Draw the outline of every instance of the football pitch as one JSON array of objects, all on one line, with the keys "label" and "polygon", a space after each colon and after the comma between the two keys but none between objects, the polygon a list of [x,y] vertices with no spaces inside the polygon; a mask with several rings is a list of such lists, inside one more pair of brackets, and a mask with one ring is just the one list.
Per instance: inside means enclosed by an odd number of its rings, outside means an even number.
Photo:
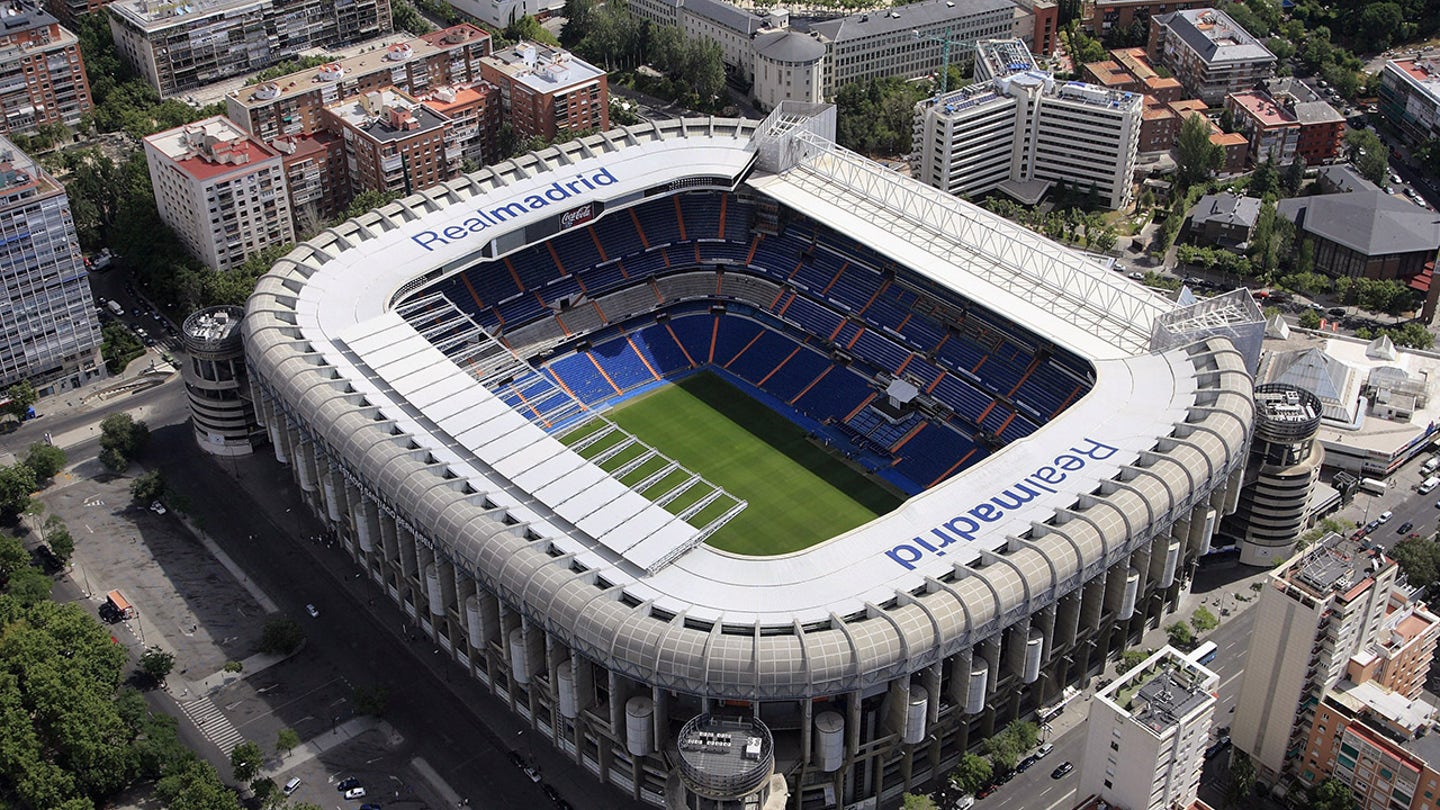
[{"label": "football pitch", "polygon": [[[700,372],[619,405],[607,415],[612,421],[679,463],[749,503],[747,508],[708,539],[709,545],[740,554],[771,555],[800,550],[865,523],[898,507],[902,499],[809,439],[799,427],[714,374]],[[691,522],[701,526],[712,514],[703,511]]]}]

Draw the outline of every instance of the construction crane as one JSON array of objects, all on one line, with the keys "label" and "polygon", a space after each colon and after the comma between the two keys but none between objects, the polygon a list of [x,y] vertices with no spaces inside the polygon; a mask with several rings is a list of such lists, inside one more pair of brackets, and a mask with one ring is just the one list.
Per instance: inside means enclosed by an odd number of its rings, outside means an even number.
[{"label": "construction crane", "polygon": [[948,88],[948,67],[950,59],[951,45],[956,44],[964,44],[964,40],[955,40],[950,38],[951,29],[946,29],[943,36],[923,34],[917,29],[912,29],[912,34],[915,41],[928,41],[942,44],[942,64],[940,72],[939,90],[937,97],[945,95]]}]

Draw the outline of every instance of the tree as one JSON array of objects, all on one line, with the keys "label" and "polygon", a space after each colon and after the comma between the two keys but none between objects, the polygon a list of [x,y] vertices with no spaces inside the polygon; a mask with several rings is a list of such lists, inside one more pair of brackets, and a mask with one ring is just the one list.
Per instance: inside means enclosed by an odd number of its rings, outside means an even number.
[{"label": "tree", "polygon": [[17,573],[31,566],[30,556],[23,543],[17,538],[0,533],[0,585],[3,585],[6,581]]},{"label": "tree", "polygon": [[1370,130],[1352,129],[1347,132],[1344,141],[1347,155],[1358,171],[1371,182],[1377,185],[1384,185],[1388,171],[1388,161],[1385,147],[1376,134]]},{"label": "tree", "polygon": [[528,41],[555,46],[560,45],[560,41],[548,31],[532,16],[524,15],[511,23],[502,33],[505,38],[514,41]]},{"label": "tree", "polygon": [[5,392],[7,400],[2,407],[4,413],[20,419],[24,419],[28,411],[38,400],[38,395],[28,381],[23,380],[10,386]]},{"label": "tree", "polygon": [[57,515],[51,515],[46,521],[43,528],[44,539],[51,551],[62,564],[67,563],[73,554],[75,546],[75,541],[64,522]]},{"label": "tree", "polygon": [[0,519],[11,522],[30,508],[32,503],[30,495],[38,488],[33,471],[23,463],[8,467],[0,467]]},{"label": "tree", "polygon": [[161,649],[157,646],[151,646],[141,656],[139,662],[141,671],[155,684],[163,683],[173,669],[175,661],[174,655]]},{"label": "tree", "polygon": [[1357,13],[1352,15],[1353,23],[1350,32],[1358,49],[1370,53],[1377,53],[1388,49],[1398,36],[1401,42],[1408,37],[1413,26],[1406,25],[1405,14],[1400,5],[1393,2],[1363,3]]},{"label": "tree", "polygon": [[590,18],[595,9],[595,0],[566,0],[561,15],[567,20],[561,31],[559,39],[562,46],[573,50],[584,36],[590,24]]},{"label": "tree", "polygon": [[1147,651],[1132,648],[1124,650],[1121,654],[1118,667],[1121,672],[1127,672],[1142,664],[1150,655]]},{"label": "tree", "polygon": [[1194,642],[1194,635],[1189,625],[1183,622],[1178,621],[1166,627],[1166,632],[1172,645],[1182,649],[1187,648]]},{"label": "tree", "polygon": [[141,505],[147,505],[161,498],[165,492],[166,486],[162,471],[157,469],[140,475],[133,480],[130,489],[133,500]]},{"label": "tree", "polygon": [[1176,153],[1179,180],[1182,187],[1187,188],[1208,179],[1221,165],[1223,158],[1223,149],[1210,141],[1210,124],[1204,116],[1199,114],[1192,114],[1186,117],[1177,140]]},{"label": "tree", "polygon": [[241,810],[241,806],[235,794],[223,784],[213,766],[193,757],[156,783],[156,793],[167,810]]},{"label": "tree", "polygon": [[282,617],[268,620],[264,626],[259,647],[261,652],[274,655],[288,655],[294,652],[304,640],[304,634],[300,625],[292,619]]},{"label": "tree", "polygon": [[1354,810],[1359,805],[1354,794],[1346,784],[1337,778],[1329,777],[1320,783],[1312,792],[1308,807],[1312,810]]},{"label": "tree", "polygon": [[357,711],[362,714],[377,717],[383,716],[388,709],[389,701],[389,691],[386,686],[379,684],[372,685],[362,685],[353,687],[353,703]]},{"label": "tree", "polygon": [[246,740],[236,745],[229,754],[235,780],[242,782],[248,782],[257,776],[264,761],[264,753],[256,743]]},{"label": "tree", "polygon": [[260,776],[250,781],[250,788],[255,800],[261,808],[269,809],[279,807],[284,801],[283,793],[272,778]]},{"label": "tree", "polygon": [[6,588],[7,592],[20,604],[26,606],[34,605],[49,600],[54,584],[53,580],[38,569],[32,566],[28,566],[11,577]]},{"label": "tree", "polygon": [[1231,761],[1231,783],[1226,795],[1228,806],[1237,807],[1244,807],[1253,793],[1256,779],[1256,773],[1253,763],[1244,751],[1233,750]]},{"label": "tree", "polygon": [[1304,158],[1297,155],[1285,168],[1281,180],[1281,184],[1287,195],[1292,196],[1298,195],[1303,184],[1305,172],[1307,167]]},{"label": "tree", "polygon": [[1219,619],[1210,611],[1202,605],[1193,612],[1190,621],[1196,633],[1203,633],[1215,629],[1219,624]]},{"label": "tree", "polygon": [[1440,545],[1433,538],[1405,538],[1394,546],[1389,555],[1394,559],[1410,585],[1417,588],[1428,587],[1440,579]]},{"label": "tree", "polygon": [[939,810],[934,801],[928,795],[906,793],[902,797],[902,804],[901,806],[903,810]]},{"label": "tree", "polygon": [[66,455],[63,450],[45,442],[38,442],[30,445],[23,463],[31,470],[37,482],[48,482],[63,468],[66,461]]},{"label": "tree", "polygon": [[1321,319],[1318,313],[1310,309],[1303,310],[1298,319],[1298,327],[1305,329],[1317,329],[1320,325]]},{"label": "tree", "polygon": [[1268,195],[1276,193],[1280,186],[1280,176],[1273,160],[1273,153],[1266,155],[1265,159],[1259,162],[1252,173],[1248,187],[1249,196],[1262,198]]},{"label": "tree", "polygon": [[404,0],[398,0],[391,5],[392,21],[394,27],[412,34],[418,36],[435,31],[434,26],[429,23],[411,3]]},{"label": "tree", "polygon": [[951,779],[956,788],[967,794],[973,794],[977,792],[991,781],[993,774],[993,770],[989,760],[973,753],[966,753],[962,758],[951,775]]},{"label": "tree", "polygon": [[144,448],[149,438],[149,429],[145,422],[135,420],[129,413],[117,413],[105,418],[101,424],[101,461],[108,467],[117,472],[123,471],[130,461]]},{"label": "tree", "polygon": [[282,729],[278,732],[275,747],[276,753],[282,757],[286,756],[300,744],[300,740],[298,734],[292,729],[287,727]]}]

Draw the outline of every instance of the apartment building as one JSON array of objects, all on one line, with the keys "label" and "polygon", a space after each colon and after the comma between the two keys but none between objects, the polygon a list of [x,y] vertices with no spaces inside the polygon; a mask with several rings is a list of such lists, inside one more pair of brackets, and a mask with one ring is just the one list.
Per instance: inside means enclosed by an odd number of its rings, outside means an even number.
[{"label": "apartment building", "polygon": [[324,114],[330,122],[330,128],[343,139],[351,196],[368,190],[409,194],[455,177],[459,172],[463,155],[462,147],[447,145],[447,135],[453,126],[448,118],[394,88],[367,93],[325,108]]},{"label": "apartment building", "polygon": [[1128,48],[1109,51],[1112,59],[1084,64],[1083,75],[1087,81],[1113,90],[1131,92],[1147,95],[1160,102],[1172,102],[1184,98],[1184,89],[1179,80],[1171,76],[1162,77],[1143,48]]},{"label": "apartment building", "polygon": [[1094,695],[1086,726],[1086,756],[1080,779],[1079,796],[1095,796],[1115,807],[1131,810],[1163,810],[1190,806],[1196,799],[1215,707],[1220,677],[1168,645]]},{"label": "apartment building", "polygon": [[1440,65],[1431,59],[1413,57],[1386,61],[1381,71],[1378,93],[1380,113],[1398,129],[1407,143],[1413,146],[1420,145],[1433,138],[1440,138]]},{"label": "apartment building", "polygon": [[974,196],[998,189],[1027,203],[1036,202],[1050,186],[1063,183],[1084,191],[1092,188],[1105,206],[1119,209],[1130,202],[1143,113],[1142,97],[1078,82],[1064,82],[1043,71],[1023,70],[920,102],[916,108],[912,160],[913,177],[953,194]]},{"label": "apartment building", "polygon": [[61,124],[73,127],[79,124],[82,116],[94,107],[77,37],[59,24],[58,20],[32,0],[8,0],[0,9],[4,27],[0,40],[0,112],[3,116],[3,132],[9,134],[30,134],[43,124]]},{"label": "apartment building", "polygon": [[1201,8],[1159,15],[1152,19],[1148,51],[1151,58],[1171,71],[1190,95],[1212,106],[1221,106],[1227,94],[1247,90],[1273,75],[1276,59],[1272,53],[1222,11],[1214,8]]},{"label": "apartment building", "polygon": [[538,136],[550,141],[563,134],[609,129],[609,96],[606,72],[562,49],[536,43],[522,42],[490,54],[480,60],[481,78],[499,88],[506,118],[518,138]]},{"label": "apartment building", "polygon": [[345,210],[352,198],[343,138],[322,129],[310,134],[283,136],[270,142],[270,146],[281,153],[295,232],[299,235],[315,232],[326,220],[332,219]]},{"label": "apartment building", "polygon": [[27,379],[42,395],[72,389],[105,374],[100,354],[100,328],[95,316],[89,279],[80,251],[65,188],[36,162],[4,137],[0,137],[0,269],[0,293],[5,303],[0,325],[0,388]]},{"label": "apartment building", "polygon": [[390,0],[348,0],[342,3],[331,0],[119,0],[109,6],[112,35],[120,53],[163,96],[170,96],[233,76],[259,70],[313,48],[336,47],[379,36],[391,30]]},{"label": "apartment building", "polygon": [[1250,159],[1255,163],[1269,156],[1282,166],[1299,157],[1311,166],[1335,160],[1341,153],[1345,128],[1344,117],[1302,82],[1286,77],[1267,80],[1255,89],[1230,93],[1225,100],[1225,108],[1231,112],[1237,128],[1250,142]]},{"label": "apartment building", "polygon": [[1331,533],[1309,549],[1281,564],[1270,574],[1254,608],[1255,618],[1231,734],[1235,747],[1250,755],[1262,779],[1269,782],[1294,768],[1293,752],[1299,751],[1312,732],[1315,708],[1323,694],[1346,674],[1351,657],[1371,646],[1381,630],[1398,573],[1397,565],[1377,549],[1364,548],[1355,542]]},{"label": "apartment building", "polygon": [[392,86],[408,93],[423,93],[435,87],[468,85],[480,80],[479,60],[491,52],[491,38],[482,28],[465,23],[371,52],[232,91],[226,97],[227,116],[266,142],[279,137],[310,134],[321,128],[323,108],[344,99]]},{"label": "apartment building", "polygon": [[217,116],[147,137],[143,142],[160,217],[199,260],[213,269],[227,270],[271,246],[295,241],[282,154],[222,116]]},{"label": "apartment building", "polygon": [[77,18],[102,8],[109,4],[113,0],[46,0],[45,8],[64,25],[72,28]]},{"label": "apartment building", "polygon": [[499,137],[502,116],[500,92],[496,86],[483,81],[467,86],[442,86],[415,97],[423,104],[452,122],[446,136],[447,155],[458,151],[462,161],[468,160],[477,166],[483,166],[500,160]]}]

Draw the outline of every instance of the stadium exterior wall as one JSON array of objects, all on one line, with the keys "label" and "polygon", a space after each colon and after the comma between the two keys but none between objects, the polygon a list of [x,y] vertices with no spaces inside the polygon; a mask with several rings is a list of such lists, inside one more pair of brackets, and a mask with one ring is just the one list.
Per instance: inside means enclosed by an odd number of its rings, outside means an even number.
[{"label": "stadium exterior wall", "polygon": [[[323,258],[363,247],[367,235],[434,212],[443,194],[418,195],[338,226],[297,248],[260,281],[243,322],[257,414],[311,506],[331,527],[365,572],[435,643],[580,766],[638,800],[662,806],[668,773],[663,754],[686,719],[719,706],[745,707],[775,731],[778,750],[798,752],[775,766],[789,781],[793,806],[829,787],[846,803],[877,796],[885,803],[945,772],[965,750],[1006,723],[1054,702],[1066,685],[1092,674],[1173,609],[1220,515],[1234,509],[1253,418],[1250,377],[1243,357],[1222,337],[1165,352],[1171,367],[1188,370],[1196,395],[1169,433],[1114,478],[979,562],[860,612],[794,627],[689,627],[683,615],[662,616],[590,571],[576,572],[556,548],[499,519],[500,513],[382,413],[308,340],[295,299]],[[842,717],[844,754],[834,771],[822,770],[816,716],[829,711]],[[626,704],[634,696],[653,700],[649,753],[627,723]],[[710,120],[707,130],[744,138],[754,123]],[[647,128],[652,137],[674,136],[685,122]],[[1028,663],[1038,637],[1043,653],[1038,673]],[[929,696],[918,711],[911,685]]]}]

